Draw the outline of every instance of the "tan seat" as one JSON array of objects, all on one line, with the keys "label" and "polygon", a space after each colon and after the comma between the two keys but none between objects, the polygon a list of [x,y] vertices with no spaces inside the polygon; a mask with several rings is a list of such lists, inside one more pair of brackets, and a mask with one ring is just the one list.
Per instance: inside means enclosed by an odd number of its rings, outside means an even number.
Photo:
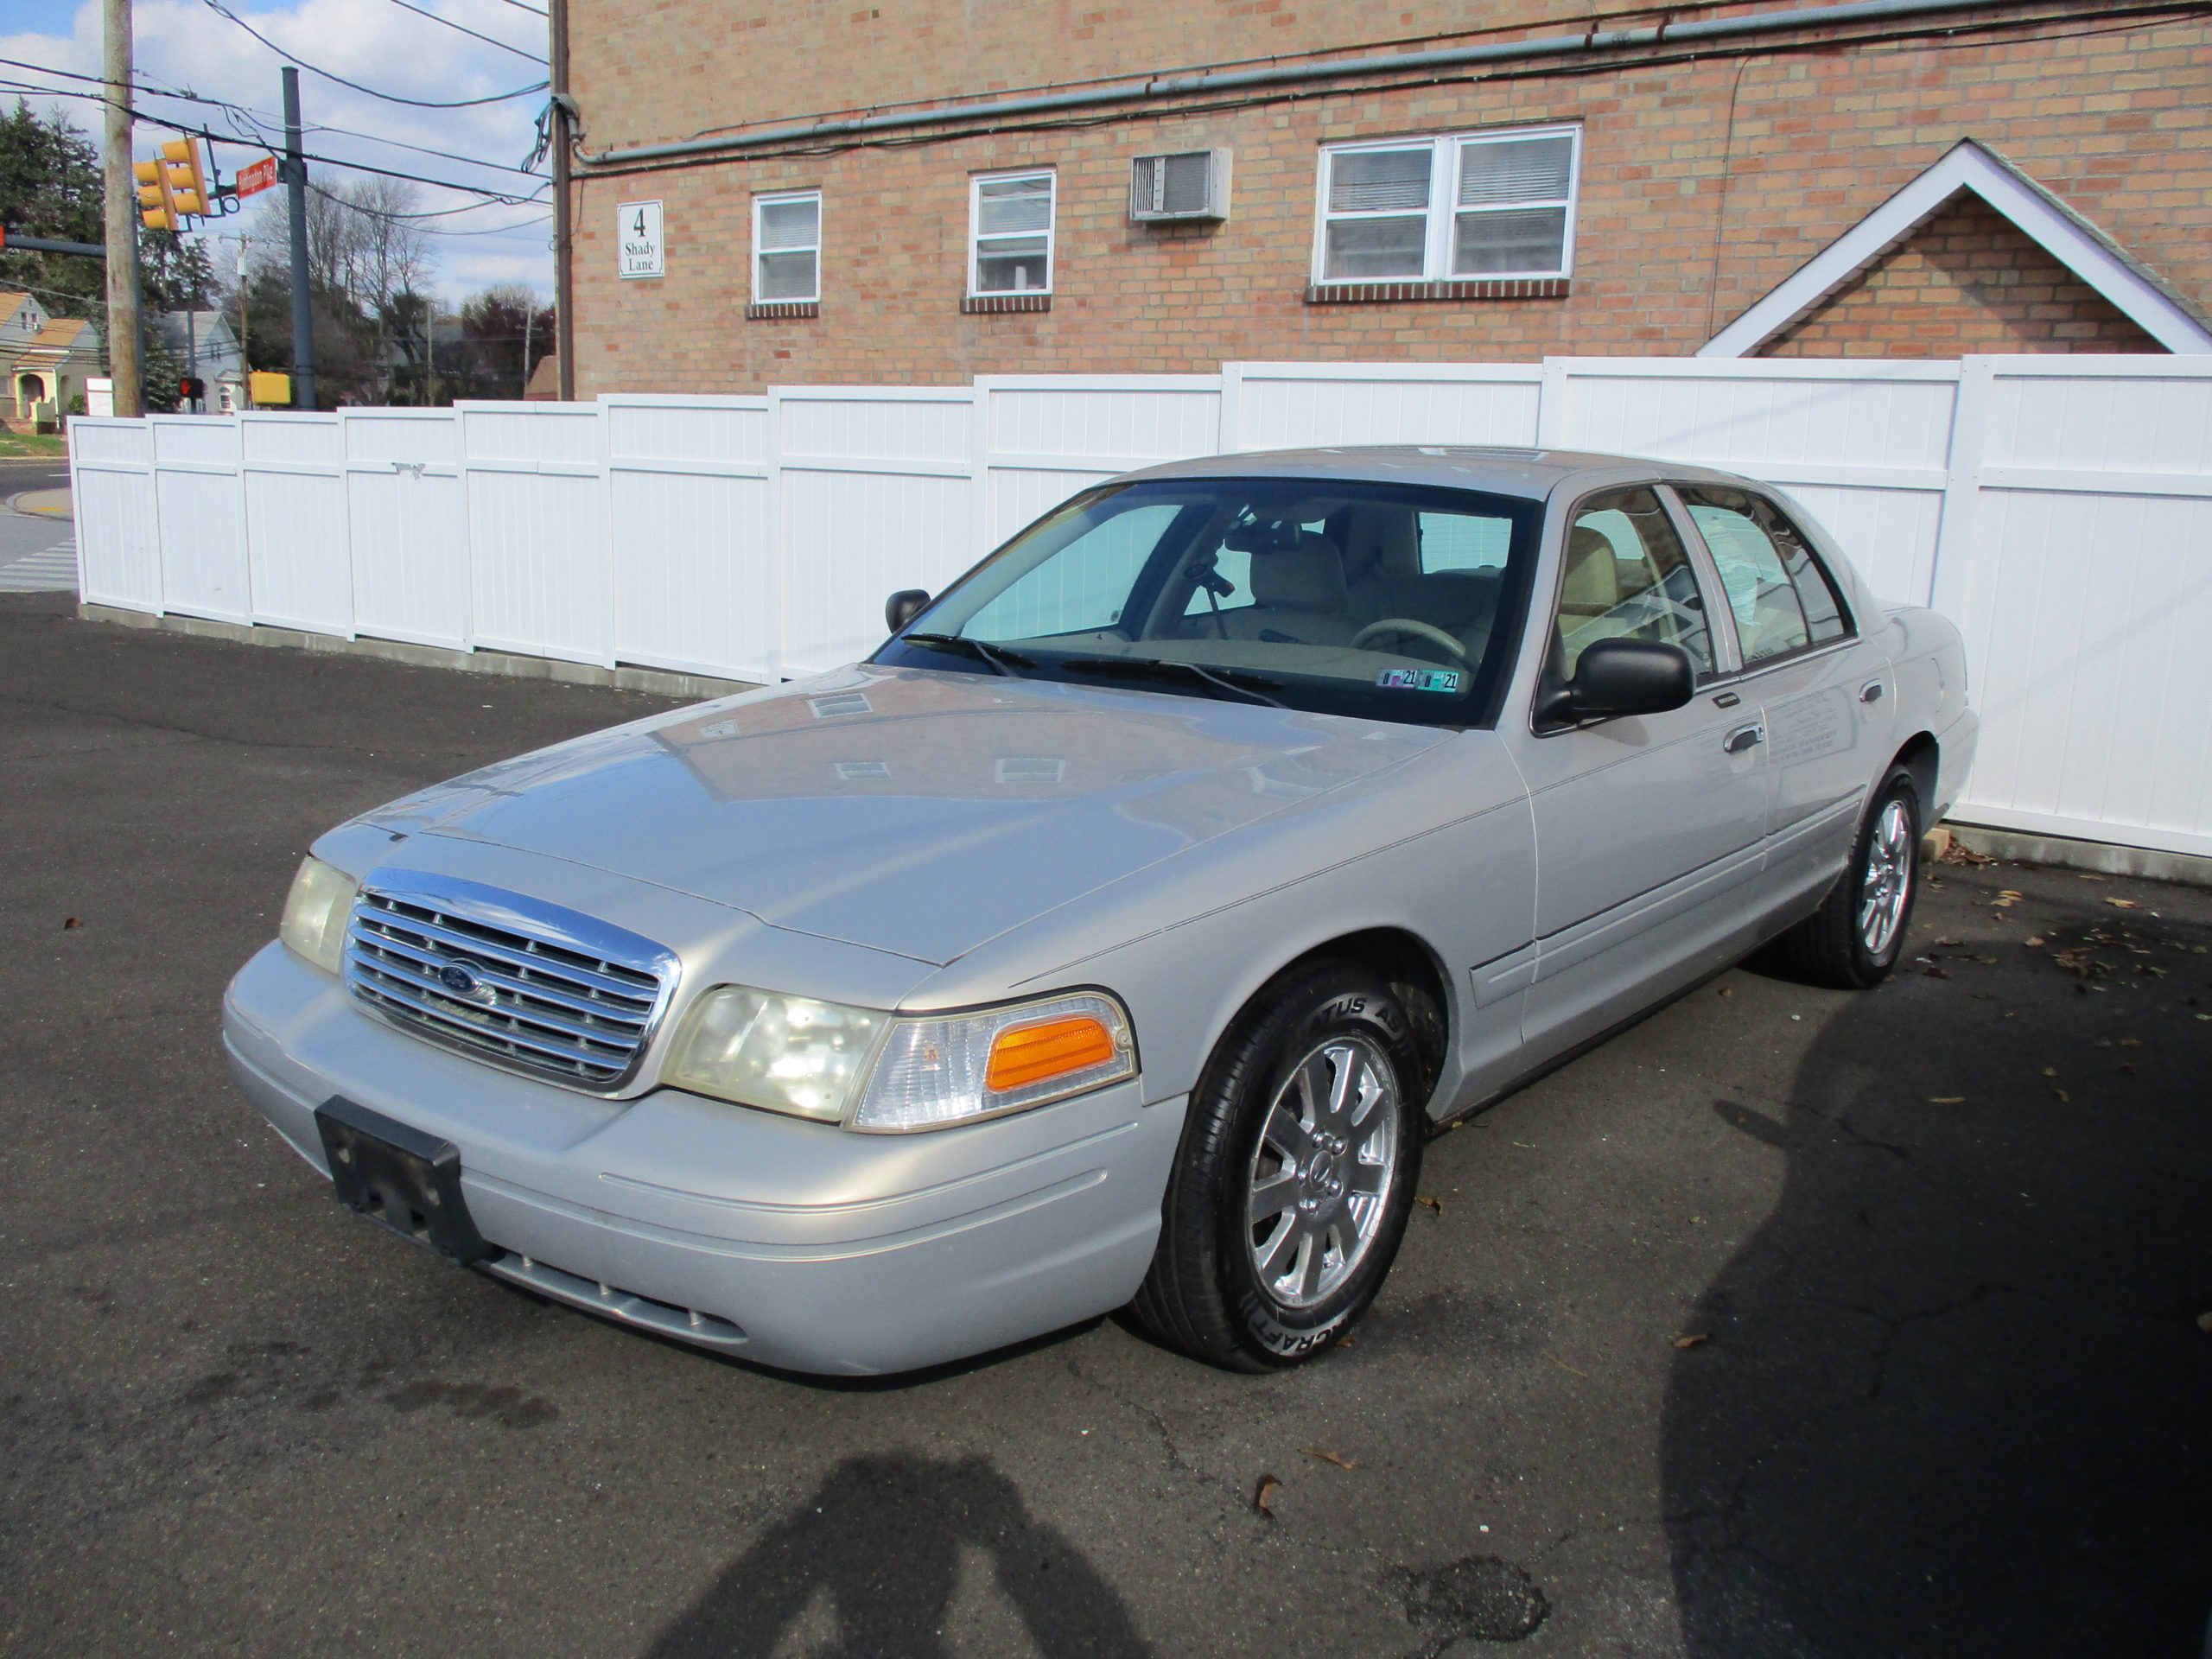
[{"label": "tan seat", "polygon": [[1609,612],[1621,601],[1618,563],[1611,543],[1597,530],[1579,524],[1569,531],[1560,594],[1560,612],[1564,616],[1598,617]]},{"label": "tan seat", "polygon": [[1457,570],[1425,574],[1421,564],[1421,532],[1416,512],[1411,508],[1360,507],[1345,515],[1343,536],[1351,613],[1360,626],[1391,618],[1418,620],[1445,630],[1460,641],[1470,660],[1478,660],[1485,649],[1498,602],[1503,572],[1492,569]]},{"label": "tan seat", "polygon": [[[1223,634],[1230,639],[1327,645],[1346,645],[1358,627],[1351,616],[1343,561],[1334,541],[1316,532],[1300,531],[1296,547],[1254,553],[1251,561],[1249,582],[1255,603],[1221,613]],[[1198,620],[1205,632],[1209,620],[1202,613]]]}]

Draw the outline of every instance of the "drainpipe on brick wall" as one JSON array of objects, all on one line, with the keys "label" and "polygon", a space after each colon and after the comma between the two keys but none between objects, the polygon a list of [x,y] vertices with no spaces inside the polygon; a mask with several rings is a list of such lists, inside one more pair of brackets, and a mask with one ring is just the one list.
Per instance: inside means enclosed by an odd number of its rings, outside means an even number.
[{"label": "drainpipe on brick wall", "polygon": [[615,165],[749,149],[797,141],[862,135],[891,130],[1041,113],[1357,76],[1397,74],[1550,56],[1568,56],[1632,48],[1726,39],[1970,10],[2012,10],[1996,0],[1851,0],[1847,3],[1623,29],[1412,53],[1390,54],[1248,69],[1175,71],[1064,92],[788,125],[747,133],[579,154],[588,164]]},{"label": "drainpipe on brick wall", "polygon": [[571,149],[573,142],[568,81],[569,62],[567,0],[548,0],[549,35],[550,122],[554,218],[556,396],[564,402],[575,399],[573,245],[573,204],[571,199]]}]

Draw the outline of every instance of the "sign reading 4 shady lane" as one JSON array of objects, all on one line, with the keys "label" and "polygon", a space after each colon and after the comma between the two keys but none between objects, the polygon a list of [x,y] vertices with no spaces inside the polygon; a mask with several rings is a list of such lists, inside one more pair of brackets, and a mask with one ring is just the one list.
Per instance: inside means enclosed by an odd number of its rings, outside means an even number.
[{"label": "sign reading 4 shady lane", "polygon": [[664,242],[661,200],[622,203],[617,207],[620,277],[662,277],[664,274]]}]

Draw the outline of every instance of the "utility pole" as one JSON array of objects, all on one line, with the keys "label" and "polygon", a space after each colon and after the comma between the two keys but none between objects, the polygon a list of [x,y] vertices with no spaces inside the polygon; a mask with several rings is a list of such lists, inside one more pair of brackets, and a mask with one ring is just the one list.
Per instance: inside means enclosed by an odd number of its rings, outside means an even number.
[{"label": "utility pole", "polygon": [[103,0],[104,76],[106,84],[104,169],[104,231],[106,257],[106,340],[116,416],[134,417],[143,414],[143,366],[137,249],[139,205],[132,159],[132,22],[130,0]]},{"label": "utility pole", "polygon": [[307,223],[307,174],[302,149],[298,69],[287,64],[282,70],[287,152],[285,167],[291,269],[294,346],[294,409],[313,410],[318,408]]},{"label": "utility pole", "polygon": [[550,128],[551,137],[551,178],[554,195],[556,341],[557,397],[564,402],[575,399],[574,286],[572,270],[573,219],[570,184],[571,130],[568,87],[569,48],[567,0],[548,0],[549,31]]}]

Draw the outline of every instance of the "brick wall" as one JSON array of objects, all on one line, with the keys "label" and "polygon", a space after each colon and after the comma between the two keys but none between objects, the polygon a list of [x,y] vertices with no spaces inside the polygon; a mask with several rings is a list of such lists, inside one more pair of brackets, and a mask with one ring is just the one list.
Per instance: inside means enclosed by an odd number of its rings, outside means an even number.
[{"label": "brick wall", "polygon": [[1978,197],[1955,199],[1897,247],[1762,350],[1764,356],[1917,357],[1975,353],[2082,352],[2154,353],[2163,349],[2128,318]]},{"label": "brick wall", "polygon": [[[1354,83],[1293,99],[812,155],[747,156],[578,181],[578,390],[754,391],[771,382],[951,382],[987,372],[1211,371],[1224,359],[1533,359],[1548,353],[1688,353],[1947,150],[1968,136],[2007,156],[2200,305],[2212,297],[2212,24],[2196,19],[2125,27],[2050,22],[1987,40],[1864,44],[1652,67],[1585,66],[1574,74],[1389,88]],[[591,147],[685,137],[702,127],[804,115],[877,97],[1064,81],[1108,67],[1122,73],[1317,45],[1342,10],[1294,15],[1268,5],[974,5],[975,30],[957,29],[961,7],[794,8],[754,24],[681,0],[648,10],[613,0],[579,0],[603,33],[579,32],[575,76]],[[1344,138],[1573,120],[1585,129],[1577,267],[1563,297],[1307,304],[1319,144]],[[1912,350],[1946,356],[2003,335],[2012,347],[2133,349],[2040,272],[1957,263],[2005,251],[1921,247],[1832,304],[1818,327],[1867,327],[1858,349],[1890,349],[1904,270],[1967,280],[1978,299],[1915,297],[1942,315],[1912,317]],[[1052,164],[1060,179],[1055,293],[1050,312],[964,316],[968,178],[976,170]],[[809,187],[824,191],[823,299],[817,318],[747,321],[750,200],[754,192]],[[1125,218],[1128,157],[1155,149],[1216,147],[1236,151],[1233,218],[1219,227],[1146,228]],[[641,198],[666,202],[667,276],[625,282],[615,276],[615,204]],[[1408,32],[1442,25],[1424,11],[1396,11]],[[697,65],[734,63],[741,75],[716,84]],[[2015,315],[2066,304],[2068,318]]]}]

